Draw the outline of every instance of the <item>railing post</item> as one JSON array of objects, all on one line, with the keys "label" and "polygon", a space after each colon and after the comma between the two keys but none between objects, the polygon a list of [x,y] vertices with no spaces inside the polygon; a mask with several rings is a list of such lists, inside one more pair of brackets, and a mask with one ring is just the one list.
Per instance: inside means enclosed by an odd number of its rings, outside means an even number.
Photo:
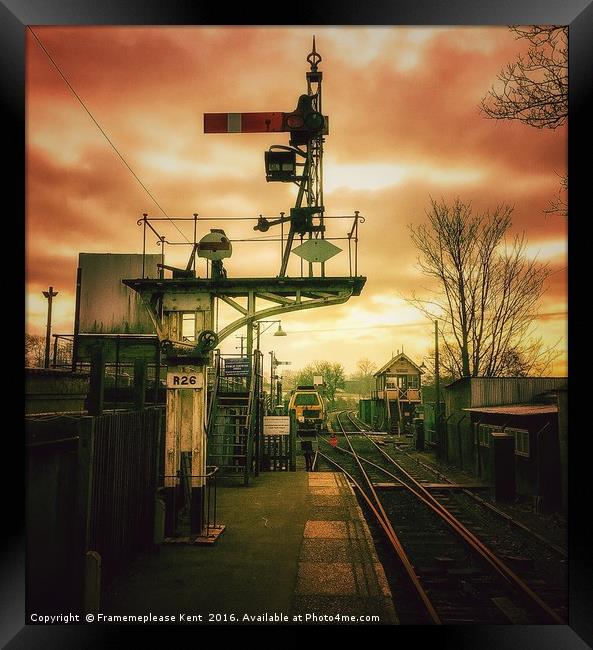
[{"label": "railing post", "polygon": [[139,358],[134,360],[134,373],[133,396],[133,405],[135,411],[142,411],[145,406],[145,400],[147,365],[145,359]]},{"label": "railing post", "polygon": [[290,414],[290,454],[289,467],[290,471],[296,471],[296,415],[294,409]]},{"label": "railing post", "polygon": [[104,384],[105,362],[105,352],[103,344],[94,348],[91,353],[91,362],[90,377],[88,399],[88,414],[94,416],[101,415],[103,411],[104,399]]}]

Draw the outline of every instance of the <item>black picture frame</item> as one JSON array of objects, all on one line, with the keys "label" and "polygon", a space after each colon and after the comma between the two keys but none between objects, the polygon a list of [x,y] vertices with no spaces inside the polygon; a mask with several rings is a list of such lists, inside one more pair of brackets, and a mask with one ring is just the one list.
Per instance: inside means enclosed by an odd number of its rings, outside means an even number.
[{"label": "black picture frame", "polygon": [[[10,146],[5,156],[7,183],[15,208],[4,222],[19,223],[18,215],[24,215],[24,109],[25,31],[27,25],[183,25],[218,25],[231,24],[262,25],[466,25],[569,24],[569,196],[570,216],[569,245],[572,254],[586,218],[585,188],[590,184],[591,120],[591,87],[593,79],[593,0],[501,0],[490,2],[471,0],[426,1],[414,0],[365,4],[351,0],[331,5],[325,2],[270,6],[261,4],[225,7],[171,0],[165,3],[154,0],[105,1],[100,3],[89,0],[4,0],[0,5],[2,104],[7,111],[9,123],[5,131]],[[584,346],[585,354],[578,354],[578,312],[580,300],[575,300],[575,278],[587,277],[583,256],[571,255],[569,274],[571,403],[569,417],[571,428],[569,489],[570,619],[568,626],[432,627],[413,628],[414,644],[435,642],[441,647],[470,648],[506,648],[566,650],[593,646],[593,609],[590,542],[587,536],[589,485],[585,435],[589,435],[586,418],[578,418],[585,405],[574,397],[579,379],[587,377],[583,366],[591,349]],[[7,648],[75,648],[106,647],[113,628],[94,626],[24,626],[24,528],[23,503],[8,486],[4,493],[5,501],[14,505],[15,513],[5,515],[6,523],[2,546],[2,569],[0,641]],[[127,627],[116,631],[128,637],[127,643],[138,643],[137,632],[153,634],[158,631],[157,642],[171,643],[162,633],[165,629]],[[20,459],[23,447],[19,436],[6,433],[7,457]],[[410,627],[388,630],[390,640],[395,644]],[[21,290],[12,304],[20,304]],[[196,628],[177,628],[194,633]],[[278,634],[275,643],[285,637]]]}]

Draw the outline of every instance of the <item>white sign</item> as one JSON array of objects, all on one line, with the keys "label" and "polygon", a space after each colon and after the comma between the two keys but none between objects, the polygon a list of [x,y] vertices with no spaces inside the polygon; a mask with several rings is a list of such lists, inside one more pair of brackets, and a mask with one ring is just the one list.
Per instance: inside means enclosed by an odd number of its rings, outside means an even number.
[{"label": "white sign", "polygon": [[290,416],[263,416],[263,435],[289,435],[290,431]]},{"label": "white sign", "polygon": [[321,386],[324,384],[323,380],[323,376],[319,376],[317,375],[313,377],[313,385],[316,386]]},{"label": "white sign", "polygon": [[193,389],[202,388],[203,386],[203,376],[201,373],[183,372],[167,372],[167,388]]},{"label": "white sign", "polygon": [[292,252],[310,262],[325,262],[343,250],[324,239],[310,239],[293,249]]}]

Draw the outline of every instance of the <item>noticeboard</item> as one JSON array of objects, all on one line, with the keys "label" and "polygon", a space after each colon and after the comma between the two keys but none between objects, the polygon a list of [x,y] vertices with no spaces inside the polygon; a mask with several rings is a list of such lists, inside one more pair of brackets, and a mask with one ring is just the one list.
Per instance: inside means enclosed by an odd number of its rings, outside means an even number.
[{"label": "noticeboard", "polygon": [[249,358],[233,358],[224,360],[224,375],[228,377],[248,377],[250,374],[250,362]]},{"label": "noticeboard", "polygon": [[263,435],[290,435],[290,416],[263,416]]}]

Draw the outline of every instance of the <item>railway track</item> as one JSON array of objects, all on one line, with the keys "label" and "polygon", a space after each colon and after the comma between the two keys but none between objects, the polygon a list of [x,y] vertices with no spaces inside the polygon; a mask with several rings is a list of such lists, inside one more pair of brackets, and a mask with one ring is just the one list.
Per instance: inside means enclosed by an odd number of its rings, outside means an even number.
[{"label": "railway track", "polygon": [[[318,452],[322,461],[344,473],[359,492],[368,511],[372,513],[397,559],[397,604],[400,615],[414,623],[423,622],[454,624],[470,623],[489,624],[520,624],[565,623],[563,616],[538,593],[504,560],[470,529],[470,524],[477,533],[475,522],[468,521],[464,509],[450,499],[452,492],[445,484],[441,490],[429,490],[423,485],[435,482],[434,475],[428,476],[428,468],[415,463],[410,456],[403,453],[396,458],[388,454],[365,428],[346,412],[340,412],[334,417],[344,444],[334,449],[327,442],[327,452]],[[401,589],[405,578],[406,588]]]}]

